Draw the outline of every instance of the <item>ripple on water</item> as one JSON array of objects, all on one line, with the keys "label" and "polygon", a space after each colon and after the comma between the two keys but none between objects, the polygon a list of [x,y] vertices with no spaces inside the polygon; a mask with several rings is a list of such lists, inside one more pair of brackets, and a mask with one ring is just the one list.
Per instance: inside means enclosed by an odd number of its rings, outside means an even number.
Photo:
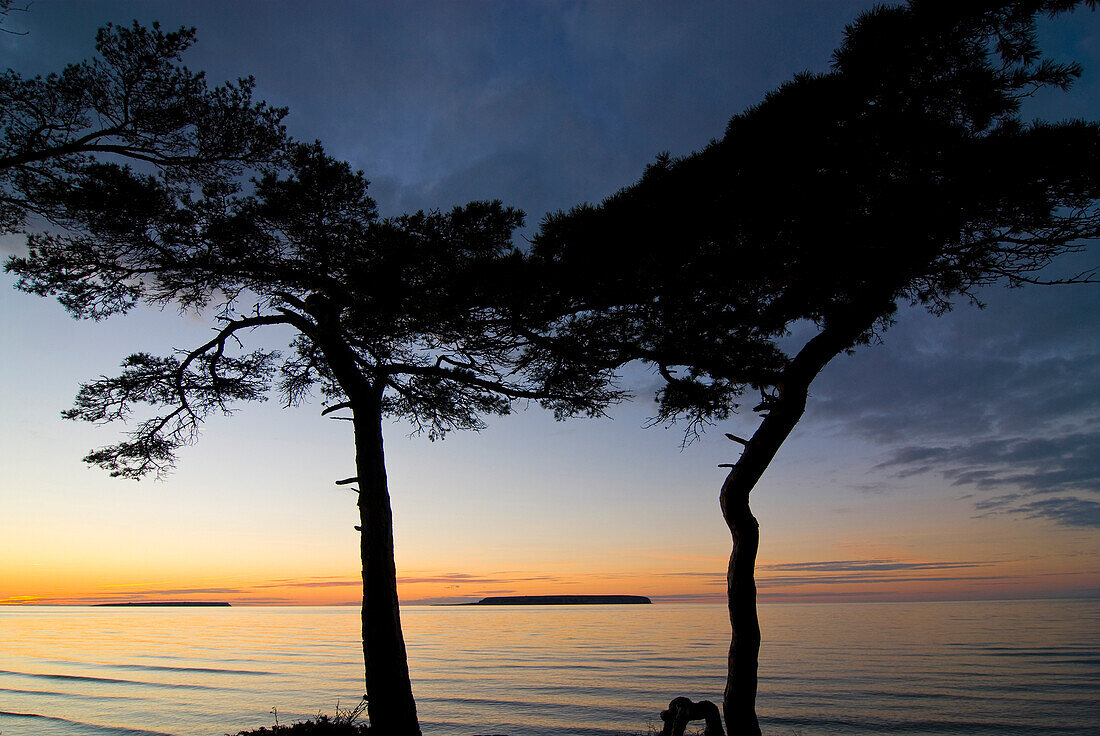
[{"label": "ripple on water", "polygon": [[[764,730],[785,735],[905,733],[914,736],[957,734],[1093,734],[1100,715],[1100,614],[1089,600],[1053,605],[1040,601],[1011,603],[863,604],[771,604],[760,607],[764,632],[759,707]],[[283,724],[358,701],[362,691],[358,612],[355,608],[172,610],[134,612],[22,607],[0,610],[0,726],[3,736],[105,736],[113,734],[212,736],[273,723],[272,706]],[[532,610],[405,608],[402,613],[421,720],[429,736],[468,736],[477,733],[547,736],[642,733],[674,695],[720,701],[728,636],[724,605],[657,604],[623,611],[614,606]]]}]

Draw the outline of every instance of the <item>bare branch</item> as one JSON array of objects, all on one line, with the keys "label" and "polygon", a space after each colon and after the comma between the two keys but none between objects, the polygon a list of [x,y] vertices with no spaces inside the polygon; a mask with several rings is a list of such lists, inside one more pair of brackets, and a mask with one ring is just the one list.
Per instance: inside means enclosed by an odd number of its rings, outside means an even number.
[{"label": "bare branch", "polygon": [[321,416],[325,416],[334,412],[342,409],[349,408],[352,406],[351,402],[341,402],[327,407],[321,411]]}]

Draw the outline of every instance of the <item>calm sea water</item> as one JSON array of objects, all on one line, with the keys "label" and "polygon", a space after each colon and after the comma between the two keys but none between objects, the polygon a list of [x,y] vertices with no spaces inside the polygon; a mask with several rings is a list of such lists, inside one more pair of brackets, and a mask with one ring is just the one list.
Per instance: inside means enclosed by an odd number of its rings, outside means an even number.
[{"label": "calm sea water", "polygon": [[[764,630],[759,703],[765,734],[1100,734],[1100,602],[1093,600],[908,604],[769,604],[760,610]],[[273,723],[273,706],[282,724],[356,702],[362,693],[357,609],[349,608],[126,609],[81,607],[0,607],[0,732],[5,736],[121,736],[128,733],[215,736]],[[428,736],[610,734],[644,734],[674,695],[720,700],[728,626],[722,605],[656,604],[649,606],[451,608],[407,607],[402,611],[422,726]]]}]

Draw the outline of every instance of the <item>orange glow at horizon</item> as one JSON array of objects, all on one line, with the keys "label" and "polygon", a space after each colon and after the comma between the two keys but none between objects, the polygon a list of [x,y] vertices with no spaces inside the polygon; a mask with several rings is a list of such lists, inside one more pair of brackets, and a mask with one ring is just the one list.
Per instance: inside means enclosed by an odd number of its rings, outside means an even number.
[{"label": "orange glow at horizon", "polygon": [[[761,602],[877,601],[939,599],[985,599],[1083,594],[1100,586],[1100,572],[1032,561],[996,562],[944,562],[892,559],[808,563],[760,561],[757,578]],[[229,602],[234,605],[358,605],[361,581],[354,576],[232,577],[217,578],[136,576],[124,582],[125,574],[110,577],[111,582],[92,582],[86,570],[74,575],[39,575],[26,571],[5,575],[0,583],[0,605],[76,605],[177,600]],[[564,566],[534,570],[486,570],[471,572],[428,570],[399,570],[398,584],[401,601],[406,604],[467,602],[494,595],[621,594],[647,595],[657,601],[722,602],[725,594],[725,574],[714,558],[690,559],[676,569],[649,570],[583,571]],[[683,558],[672,554],[665,563]]]},{"label": "orange glow at horizon", "polygon": [[[361,600],[357,533],[352,529],[351,500],[291,492],[267,503],[242,502],[210,512],[223,499],[200,485],[186,493],[151,493],[124,485],[99,495],[51,487],[14,495],[0,541],[0,605],[67,604],[184,600],[225,601],[235,605],[358,605]],[[724,601],[729,539],[718,515],[693,510],[676,519],[682,500],[652,509],[623,503],[589,504],[577,512],[585,493],[549,508],[523,506],[525,499],[558,499],[549,493],[493,497],[494,488],[472,485],[495,502],[455,501],[432,492],[437,485],[395,480],[397,570],[400,600],[405,604],[470,602],[493,595],[642,594],[657,602]],[[974,518],[967,503],[933,491],[899,498],[868,497],[842,515],[784,497],[793,495],[782,488],[761,498],[757,514],[765,533],[756,567],[761,602],[991,599],[1096,595],[1100,588],[1100,541],[1087,530],[1069,530],[1011,517]]]}]

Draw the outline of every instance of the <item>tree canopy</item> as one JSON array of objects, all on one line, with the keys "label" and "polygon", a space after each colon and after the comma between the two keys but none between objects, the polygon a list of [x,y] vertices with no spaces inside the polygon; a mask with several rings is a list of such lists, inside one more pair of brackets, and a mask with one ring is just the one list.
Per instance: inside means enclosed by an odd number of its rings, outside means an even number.
[{"label": "tree canopy", "polygon": [[[98,58],[45,77],[26,79],[10,70],[0,80],[3,130],[0,140],[0,232],[30,231],[26,253],[5,263],[20,290],[57,299],[75,318],[100,320],[146,306],[190,312],[214,323],[214,336],[200,346],[160,356],[140,352],[126,357],[119,375],[87,382],[64,417],[99,423],[124,421],[130,426],[123,440],[91,452],[84,460],[127,479],[169,473],[181,448],[195,441],[205,418],[275,394],[291,406],[318,392],[330,413],[348,410],[355,440],[355,475],[340,481],[358,492],[363,572],[363,638],[369,715],[374,726],[390,734],[419,734],[398,608],[391,513],[382,439],[383,417],[402,417],[434,440],[455,429],[480,429],[486,414],[508,414],[516,400],[537,401],[560,416],[597,412],[621,395],[599,370],[561,371],[554,361],[524,352],[525,340],[502,310],[515,296],[512,283],[520,260],[510,241],[524,214],[497,202],[474,202],[446,211],[380,217],[363,174],[328,156],[319,144],[289,143],[279,122],[286,112],[252,100],[252,78],[210,89],[203,76],[180,65],[180,56],[195,40],[191,28],[169,33],[135,24],[129,28],[106,26],[97,37]],[[287,351],[246,343],[257,329],[278,326],[295,334]]]},{"label": "tree canopy", "polygon": [[[286,405],[297,404],[317,390],[327,405],[324,414],[349,409],[356,442],[356,475],[343,481],[359,492],[364,591],[363,625],[370,721],[388,733],[419,733],[398,612],[391,515],[382,441],[382,417],[402,417],[433,439],[455,429],[480,429],[483,414],[508,414],[514,400],[537,401],[560,416],[597,412],[620,395],[600,369],[561,372],[553,361],[524,353],[526,338],[515,331],[502,306],[513,297],[509,281],[520,263],[510,240],[523,214],[498,202],[473,202],[453,210],[380,217],[364,176],[312,144],[291,146],[283,168],[267,170],[244,195],[230,182],[205,186],[201,197],[180,199],[161,180],[147,179],[138,192],[129,192],[133,181],[114,166],[93,166],[59,196],[65,212],[81,221],[77,231],[33,233],[28,254],[7,261],[20,290],[57,298],[75,317],[102,319],[144,304],[193,311],[216,322],[216,335],[196,348],[160,357],[140,352],[124,360],[122,374],[85,383],[66,417],[98,423],[135,419],[124,440],[90,453],[85,460],[127,479],[170,471],[179,449],[195,440],[202,421],[214,412],[231,413],[237,402],[263,400],[275,391]],[[295,333],[288,352],[244,345],[255,329],[279,325]],[[126,207],[103,208],[103,201],[130,203]]]},{"label": "tree canopy", "polygon": [[[549,364],[527,359],[520,374],[514,370],[522,343],[494,307],[493,294],[509,276],[512,232],[522,221],[522,213],[495,202],[475,202],[451,210],[381,218],[368,194],[366,179],[313,144],[296,146],[289,156],[287,175],[272,170],[260,178],[249,196],[235,196],[227,186],[183,207],[158,182],[146,182],[146,199],[128,198],[130,208],[107,210],[97,204],[129,184],[111,166],[96,170],[68,192],[67,211],[87,214],[85,233],[34,233],[27,256],[12,257],[6,266],[20,290],[57,297],[75,317],[98,319],[125,312],[140,303],[206,312],[223,325],[214,339],[195,350],[166,357],[131,355],[121,376],[86,384],[69,416],[94,421],[125,419],[136,402],[169,407],[170,412],[137,426],[129,440],[88,457],[116,474],[135,478],[169,469],[176,450],[192,440],[198,423],[212,411],[227,410],[231,401],[261,399],[275,386],[286,404],[298,404],[315,386],[330,403],[347,401],[347,389],[337,374],[345,366],[327,340],[337,339],[347,347],[347,367],[382,392],[382,413],[403,417],[434,440],[454,429],[479,429],[483,413],[507,414],[512,398],[539,400],[561,416],[598,409],[618,393],[594,380],[593,372],[550,373]],[[261,326],[283,324],[300,332],[286,357],[265,348],[233,358],[233,336]]]},{"label": "tree canopy", "polygon": [[[686,420],[688,437],[737,410],[746,391],[759,392],[760,425],[749,439],[727,435],[745,448],[724,482],[719,500],[734,543],[726,582],[733,630],[723,714],[731,733],[759,734],[754,705],[759,638],[753,569],[760,532],[749,507],[749,494],[804,412],[811,382],[835,356],[883,335],[901,304],[920,305],[939,315],[960,299],[978,301],[981,286],[1095,281],[1095,271],[1050,276],[1049,266],[1062,255],[1083,251],[1100,232],[1100,125],[1092,121],[1026,121],[1020,116],[1022,101],[1043,88],[1068,89],[1081,72],[1080,65],[1045,59],[1037,43],[1037,17],[1096,3],[1020,1],[961,3],[915,0],[903,6],[878,6],[851,23],[827,73],[800,74],[730,121],[723,138],[682,159],[662,155],[636,183],[600,203],[547,217],[535,241],[535,257],[548,274],[546,299],[563,315],[538,344],[566,363],[589,362],[608,367],[639,359],[653,365],[665,379],[655,423]],[[796,325],[811,326],[809,339],[791,348],[785,341]]]},{"label": "tree canopy", "polygon": [[[22,230],[31,214],[57,225],[73,225],[62,208],[65,190],[89,178],[111,175],[126,180],[132,192],[142,194],[152,172],[160,174],[160,190],[186,197],[192,189],[232,180],[246,168],[276,159],[285,138],[280,122],[287,111],[253,100],[254,80],[250,77],[211,88],[202,73],[193,72],[182,65],[182,55],[195,41],[195,29],[184,28],[166,33],[155,23],[150,29],[135,23],[129,27],[108,25],[99,31],[96,42],[98,58],[65,67],[62,72],[27,78],[8,68],[0,77],[0,234]],[[133,171],[128,164],[141,166],[145,174]]]},{"label": "tree canopy", "polygon": [[[593,206],[548,216],[536,238],[535,253],[555,270],[574,302],[573,336],[598,336],[614,314],[620,321],[616,356],[684,369],[662,392],[661,418],[694,417],[735,406],[742,388],[774,386],[788,362],[775,342],[802,319],[827,328],[860,308],[875,316],[848,340],[851,347],[885,326],[899,304],[913,303],[942,314],[959,297],[976,300],[979,287],[999,282],[1014,286],[1052,280],[1043,270],[1060,255],[1081,251],[1100,228],[1100,214],[1095,206],[1098,155],[1096,122],[1023,122],[1018,115],[1021,102],[1041,87],[1070,88],[1081,67],[1043,59],[1036,45],[1034,13],[1068,9],[1078,2],[957,4],[916,2],[867,12],[849,27],[828,74],[800,74],[730,121],[724,137],[683,158],[658,157],[638,183]],[[1053,276],[1058,281],[1087,281],[1092,273]]]}]

